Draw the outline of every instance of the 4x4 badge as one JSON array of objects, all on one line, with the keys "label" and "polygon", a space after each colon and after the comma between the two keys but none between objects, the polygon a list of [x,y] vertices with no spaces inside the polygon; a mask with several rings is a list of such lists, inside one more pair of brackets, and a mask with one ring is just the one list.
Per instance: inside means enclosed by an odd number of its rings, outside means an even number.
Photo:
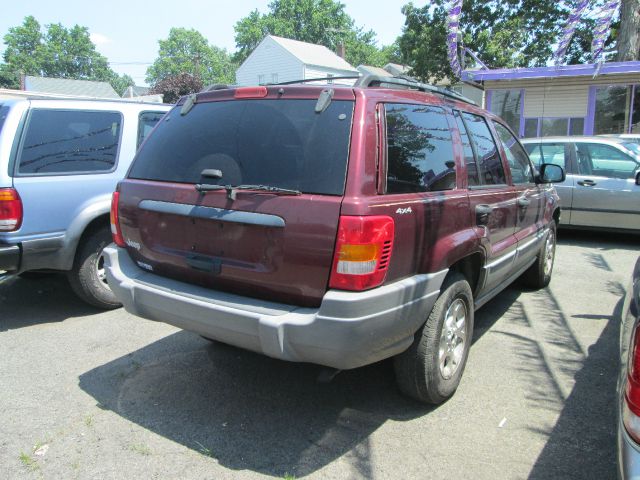
[{"label": "4x4 badge", "polygon": [[408,208],[398,208],[395,213],[400,215],[412,213],[412,211],[411,207],[406,207]]}]

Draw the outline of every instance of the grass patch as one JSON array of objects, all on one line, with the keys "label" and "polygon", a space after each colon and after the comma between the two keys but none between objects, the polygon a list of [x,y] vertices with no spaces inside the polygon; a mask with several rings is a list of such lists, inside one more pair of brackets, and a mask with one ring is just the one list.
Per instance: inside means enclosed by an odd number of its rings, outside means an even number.
[{"label": "grass patch", "polygon": [[296,480],[296,478],[295,476],[288,473],[285,473],[283,480]]},{"label": "grass patch", "polygon": [[131,444],[129,447],[130,450],[134,452],[144,456],[148,456],[152,453],[151,451],[146,445],[142,444]]},{"label": "grass patch", "polygon": [[19,459],[25,468],[26,468],[30,471],[35,471],[39,469],[40,467],[36,460],[30,455],[24,452],[20,452]]},{"label": "grass patch", "polygon": [[197,444],[199,448],[198,449],[201,454],[210,457],[212,457],[212,450],[207,447],[196,441],[195,443]]},{"label": "grass patch", "polygon": [[84,422],[87,427],[92,427],[94,423],[94,419],[93,415],[89,414],[84,417]]}]

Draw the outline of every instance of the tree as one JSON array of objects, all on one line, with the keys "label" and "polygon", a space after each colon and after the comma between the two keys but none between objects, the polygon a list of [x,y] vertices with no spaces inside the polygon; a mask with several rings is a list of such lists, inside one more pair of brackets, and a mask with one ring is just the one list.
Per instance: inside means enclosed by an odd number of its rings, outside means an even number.
[{"label": "tree", "polygon": [[182,96],[201,91],[203,87],[202,81],[200,78],[188,73],[179,73],[179,74],[168,76],[159,81],[150,89],[149,94],[162,94],[164,103],[174,103]]},{"label": "tree", "polygon": [[269,5],[269,13],[262,14],[256,9],[235,24],[235,39],[238,50],[235,58],[240,63],[245,60],[266,35],[269,34],[306,42],[323,45],[334,51],[341,42],[345,45],[346,60],[353,65],[367,64],[378,66],[384,65],[388,60],[385,55],[386,50],[376,48],[376,33],[356,27],[354,21],[345,11],[345,5],[333,0],[273,0]]},{"label": "tree", "polygon": [[[476,52],[485,64],[493,68],[508,67],[541,66],[546,65],[553,53],[552,49],[561,25],[565,21],[568,10],[557,2],[550,0],[512,0],[507,2],[496,0],[466,0],[459,20],[465,46]],[[405,27],[399,41],[400,50],[404,61],[413,66],[413,74],[423,79],[440,79],[453,76],[447,57],[446,34],[446,0],[435,0],[423,8],[419,8],[410,3],[402,8],[405,15]]]},{"label": "tree", "polygon": [[640,57],[640,0],[622,0],[620,12],[620,30],[618,40],[618,48],[617,61],[625,61],[638,60]]},{"label": "tree", "polygon": [[0,86],[19,88],[19,74],[64,78],[104,81],[110,82],[119,95],[130,85],[134,84],[132,79],[126,75],[120,76],[109,67],[107,59],[98,52],[90,39],[88,29],[77,25],[68,29],[60,24],[47,25],[44,30],[33,16],[27,16],[21,26],[10,28],[4,39],[6,47],[3,56],[4,64],[0,65]]},{"label": "tree", "polygon": [[188,30],[183,28],[172,28],[167,39],[159,41],[159,52],[158,57],[148,69],[146,79],[149,84],[155,85],[167,78],[182,74],[188,74],[199,79],[205,85],[216,83],[233,83],[235,79],[235,66],[226,50],[210,45],[205,37],[199,32],[193,29]]}]

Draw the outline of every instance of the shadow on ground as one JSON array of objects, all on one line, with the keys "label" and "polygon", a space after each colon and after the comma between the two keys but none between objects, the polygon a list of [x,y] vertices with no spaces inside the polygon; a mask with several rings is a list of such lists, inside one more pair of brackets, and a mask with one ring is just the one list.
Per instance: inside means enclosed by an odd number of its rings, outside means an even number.
[{"label": "shadow on ground", "polygon": [[561,228],[558,232],[558,243],[573,246],[592,247],[607,251],[621,249],[631,249],[635,250],[640,242],[640,235],[631,233],[615,232],[595,231],[576,229],[571,229]]},{"label": "shadow on ground", "polygon": [[[542,431],[548,439],[531,472],[530,479],[566,478],[599,479],[616,478],[616,406],[617,402],[616,385],[619,367],[618,347],[623,298],[622,296],[610,316],[602,317],[586,314],[573,316],[586,321],[607,320],[606,326],[597,341],[590,346],[582,362],[572,361],[570,353],[565,364],[560,364],[559,368],[573,374],[575,381],[573,388],[567,397],[559,397],[556,392],[545,395],[549,408],[561,412],[551,432]],[[564,325],[564,333],[558,337],[558,344],[570,349],[577,345],[565,316],[559,313],[556,333]],[[536,374],[532,371],[523,370],[524,375],[529,375],[532,382],[536,382]],[[532,401],[541,401],[539,397],[533,392]]]},{"label": "shadow on ground", "polygon": [[15,329],[41,324],[59,322],[71,318],[99,313],[101,311],[82,302],[73,292],[64,274],[53,273],[24,278],[15,276],[1,278],[0,285],[0,332]]},{"label": "shadow on ground", "polygon": [[429,409],[402,397],[396,390],[391,363],[387,361],[339,374],[330,384],[316,382],[321,368],[313,365],[287,363],[217,343],[212,343],[186,332],[179,332],[80,376],[80,387],[98,401],[100,405],[155,433],[216,459],[219,464],[234,470],[247,470],[275,476],[290,474],[299,477],[312,473],[345,454],[356,475],[366,478],[372,477],[368,437],[389,419],[407,420],[426,414]]}]

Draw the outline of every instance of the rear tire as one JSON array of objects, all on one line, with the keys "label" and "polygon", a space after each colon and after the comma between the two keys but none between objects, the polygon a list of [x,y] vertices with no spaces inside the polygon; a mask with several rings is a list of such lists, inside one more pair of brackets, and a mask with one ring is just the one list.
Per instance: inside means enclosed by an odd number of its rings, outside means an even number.
[{"label": "rear tire", "polygon": [[104,259],[102,253],[105,246],[111,243],[111,234],[109,228],[103,227],[91,234],[79,245],[73,268],[67,275],[70,285],[77,296],[90,305],[103,309],[114,309],[122,305],[108,286],[104,272]]},{"label": "rear tire", "polygon": [[551,221],[549,230],[541,248],[534,263],[522,276],[523,283],[528,287],[535,289],[540,289],[546,287],[550,282],[554,264],[555,256],[557,229],[555,221]]},{"label": "rear tire", "polygon": [[446,278],[441,291],[425,324],[415,335],[414,343],[404,352],[394,358],[394,367],[398,386],[404,394],[424,403],[439,404],[447,400],[455,393],[464,370],[472,338],[474,317],[474,308],[472,291],[465,277],[457,272]]}]

